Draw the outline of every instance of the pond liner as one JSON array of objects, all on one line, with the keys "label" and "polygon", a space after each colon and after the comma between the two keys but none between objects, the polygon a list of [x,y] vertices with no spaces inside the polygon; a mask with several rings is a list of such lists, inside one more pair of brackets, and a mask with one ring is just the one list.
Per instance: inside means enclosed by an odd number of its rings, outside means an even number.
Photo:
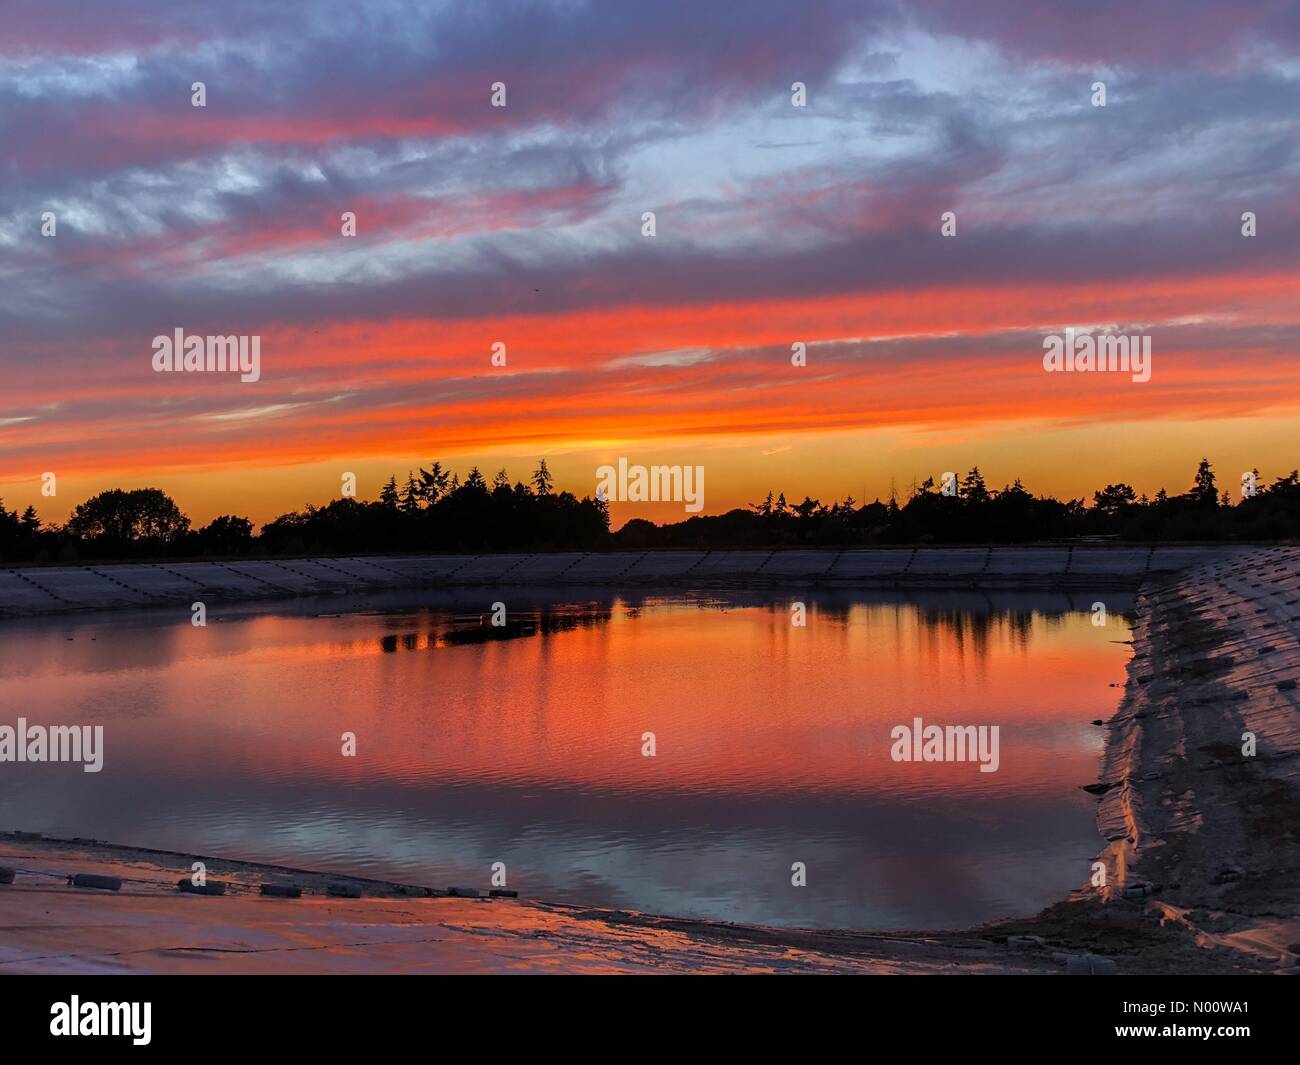
[{"label": "pond liner", "polygon": [[334,897],[353,899],[359,899],[362,897],[361,890],[355,886],[341,883],[331,883],[327,889],[327,895]]},{"label": "pond liner", "polygon": [[1036,950],[1046,948],[1046,943],[1043,938],[1035,935],[1010,935],[1007,939],[1007,946],[1012,949],[1023,950]]},{"label": "pond liner", "polygon": [[1097,955],[1089,954],[1078,955],[1058,954],[1056,958],[1064,961],[1067,975],[1117,975],[1117,967],[1114,961]]},{"label": "pond liner", "polygon": [[68,877],[68,883],[73,886],[100,890],[117,891],[121,890],[122,882],[120,878],[95,874],[75,874]]},{"label": "pond liner", "polygon": [[302,890],[299,886],[262,883],[259,890],[262,895],[272,897],[296,899],[301,898]]},{"label": "pond liner", "polygon": [[225,894],[227,885],[223,882],[209,881],[200,885],[194,883],[191,878],[187,877],[178,881],[178,890],[184,893],[211,896],[220,896]]}]

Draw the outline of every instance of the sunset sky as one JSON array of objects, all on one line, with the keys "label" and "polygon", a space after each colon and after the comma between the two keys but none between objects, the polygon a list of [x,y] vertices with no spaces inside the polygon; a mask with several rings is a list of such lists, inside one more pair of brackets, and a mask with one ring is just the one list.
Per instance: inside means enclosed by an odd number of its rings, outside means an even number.
[{"label": "sunset sky", "polygon": [[[434,461],[523,479],[544,455],[563,489],[593,495],[603,462],[703,464],[708,514],[764,496],[883,497],[929,475],[979,465],[995,487],[1019,476],[1031,490],[1074,497],[1121,478],[1144,492],[1185,490],[1203,453],[1228,487],[1253,466],[1269,480],[1300,464],[1300,6],[1292,0],[1054,4],[987,0],[593,3],[252,2],[7,0],[0,16],[0,497],[54,521],[105,487],[161,486],[199,523],[230,511],[262,520],[337,496],[346,471],[372,499],[386,478]],[[1152,379],[1044,372],[1042,335],[1068,328],[1113,328],[1152,337]],[[152,338],[175,331],[261,336],[261,378],[153,372]],[[614,519],[681,520],[682,504],[615,505]],[[58,497],[40,497],[44,472],[57,473]],[[791,106],[793,82],[807,84],[807,107]],[[957,236],[940,236],[945,211],[957,213]],[[790,365],[794,342],[807,343],[807,366]],[[492,83],[506,83],[506,107],[491,106]],[[207,107],[190,105],[195,81],[206,83]],[[357,237],[340,234],[345,211],[356,212]],[[1242,236],[1244,211],[1256,213],[1258,236]],[[56,214],[57,236],[42,236],[42,213]],[[489,363],[496,341],[506,344],[507,367]],[[1106,83],[1107,106],[1091,105],[1095,81]],[[656,213],[657,235],[642,236],[644,211]]]}]

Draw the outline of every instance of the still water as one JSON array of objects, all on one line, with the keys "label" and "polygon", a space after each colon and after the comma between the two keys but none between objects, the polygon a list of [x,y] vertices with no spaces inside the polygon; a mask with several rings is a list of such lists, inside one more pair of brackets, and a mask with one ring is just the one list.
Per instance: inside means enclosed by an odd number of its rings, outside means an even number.
[{"label": "still water", "polygon": [[[509,591],[511,616],[535,619],[535,634],[482,643],[450,644],[442,637],[466,611],[488,611],[500,592],[402,594],[213,610],[201,629],[188,616],[120,615],[0,627],[0,721],[104,726],[104,770],[92,775],[77,765],[0,764],[0,826],[207,855],[235,857],[426,884],[488,886],[492,863],[505,862],[509,885],[525,897],[766,924],[876,928],[956,927],[1036,910],[1086,881],[1098,844],[1093,801],[1079,786],[1095,780],[1104,731],[1089,723],[1116,710],[1128,655],[1124,597],[1108,594],[1109,624],[1096,628],[1087,612],[1093,596],[840,592],[806,596],[806,625],[792,625],[789,598],[747,595],[623,595]],[[891,759],[892,728],[923,723],[999,726],[999,768],[982,774],[977,763],[904,763]],[[806,887],[791,885],[795,862],[806,866]],[[356,736],[356,757],[342,755],[344,732]],[[645,757],[646,733],[654,733],[655,756]]]}]

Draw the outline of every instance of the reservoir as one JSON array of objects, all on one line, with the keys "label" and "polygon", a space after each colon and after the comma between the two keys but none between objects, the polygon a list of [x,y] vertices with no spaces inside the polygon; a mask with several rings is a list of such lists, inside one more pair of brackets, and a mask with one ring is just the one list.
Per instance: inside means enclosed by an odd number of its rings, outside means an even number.
[{"label": "reservoir", "polygon": [[[1116,711],[1128,661],[1127,594],[1106,592],[1106,625],[1093,625],[1092,594],[1005,591],[637,592],[501,589],[380,593],[211,608],[205,628],[191,625],[189,608],[6,622],[0,626],[0,725],[103,726],[102,771],[87,774],[79,764],[0,764],[0,827],[434,885],[489,886],[493,863],[504,863],[508,887],[537,900],[772,925],[869,928],[954,928],[1036,911],[1086,882],[1100,843],[1086,784],[1095,781],[1105,730],[1090,723]],[[971,761],[894,761],[890,731],[918,720],[941,726],[998,726],[996,772]],[[504,598],[510,638],[480,638],[474,628]]]}]

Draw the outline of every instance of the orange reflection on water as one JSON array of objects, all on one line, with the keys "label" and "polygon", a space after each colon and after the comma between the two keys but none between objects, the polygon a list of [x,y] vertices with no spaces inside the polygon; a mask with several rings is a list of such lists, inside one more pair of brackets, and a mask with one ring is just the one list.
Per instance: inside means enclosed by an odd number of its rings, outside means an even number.
[{"label": "orange reflection on water", "polygon": [[[213,611],[206,630],[180,623],[96,621],[7,630],[0,644],[0,700],[34,722],[103,724],[105,770],[88,775],[71,766],[10,766],[0,781],[0,822],[42,831],[424,881],[475,882],[500,858],[536,897],[741,920],[874,927],[952,925],[1030,910],[1082,882],[1097,841],[1091,800],[1078,787],[1095,779],[1103,731],[1088,723],[1114,712],[1128,657],[1122,621],[1094,629],[1087,613],[1035,608],[1023,595],[1010,608],[977,595],[926,593],[919,605],[888,594],[819,593],[809,597],[806,626],[792,625],[789,600],[735,596],[622,599],[550,605],[511,591],[512,615],[534,618],[537,635],[456,646],[443,639],[457,614],[491,610],[466,591],[455,609],[311,616]],[[920,717],[926,725],[997,725],[1000,765],[893,762],[891,731]],[[818,891],[791,893],[788,872],[795,856],[816,869]],[[356,757],[342,755],[344,733],[356,735]],[[642,755],[646,732],[655,734],[655,757]]]},{"label": "orange reflection on water", "polygon": [[[1092,779],[1101,734],[1085,722],[1113,711],[1123,673],[1122,627],[1094,628],[1086,615],[919,610],[909,606],[855,604],[843,609],[810,604],[805,627],[794,626],[787,605],[705,607],[664,600],[632,612],[622,603],[578,613],[582,623],[563,631],[471,646],[444,646],[436,637],[450,625],[439,615],[353,616],[329,621],[268,616],[203,630],[177,626],[141,654],[148,660],[98,678],[109,685],[145,681],[146,698],[135,700],[178,722],[192,741],[169,756],[199,755],[195,773],[216,762],[240,773],[424,780],[504,779],[623,790],[823,791],[848,794],[919,787],[1029,789],[1075,785]],[[997,774],[979,774],[973,766],[893,763],[889,731],[920,717],[927,724],[999,725],[1001,764]],[[340,759],[338,739],[345,730],[358,735],[359,758]],[[66,678],[65,702],[95,686],[83,676]],[[645,732],[655,733],[656,757],[641,755]]]}]

